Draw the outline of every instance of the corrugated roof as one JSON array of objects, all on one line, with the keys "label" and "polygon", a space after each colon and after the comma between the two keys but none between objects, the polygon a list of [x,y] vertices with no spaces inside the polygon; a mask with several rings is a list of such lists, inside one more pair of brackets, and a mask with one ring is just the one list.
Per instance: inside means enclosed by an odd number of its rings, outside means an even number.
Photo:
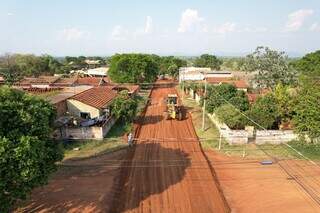
[{"label": "corrugated roof", "polygon": [[70,99],[76,100],[83,103],[99,109],[101,109],[105,107],[109,104],[110,104],[112,100],[116,97],[117,93],[110,88],[110,87],[105,86],[101,86],[99,87],[95,87],[90,89],[71,97]]}]

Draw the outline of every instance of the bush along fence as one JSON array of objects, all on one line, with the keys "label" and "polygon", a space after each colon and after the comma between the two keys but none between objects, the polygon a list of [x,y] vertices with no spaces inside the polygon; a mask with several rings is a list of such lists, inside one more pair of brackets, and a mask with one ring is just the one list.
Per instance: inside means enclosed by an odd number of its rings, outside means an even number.
[{"label": "bush along fence", "polygon": [[[219,120],[217,116],[213,113],[206,113],[210,120],[218,129],[222,137],[230,144],[245,144],[249,143],[264,144],[268,143],[273,144],[277,144],[286,143],[296,139],[298,139],[298,135],[293,132],[293,130],[255,130],[254,127],[247,127],[243,130],[236,130],[232,129],[227,125]],[[200,103],[198,95],[196,91],[189,87],[187,94],[199,104]]]}]

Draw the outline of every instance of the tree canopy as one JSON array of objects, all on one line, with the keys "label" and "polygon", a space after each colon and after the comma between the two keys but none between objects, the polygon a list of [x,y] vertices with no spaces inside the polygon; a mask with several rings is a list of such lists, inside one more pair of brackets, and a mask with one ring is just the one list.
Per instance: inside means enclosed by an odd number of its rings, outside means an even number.
[{"label": "tree canopy", "polygon": [[210,67],[212,69],[216,70],[220,70],[222,63],[222,61],[216,57],[217,56],[206,54],[204,54],[195,60],[194,65],[198,67]]},{"label": "tree canopy", "polygon": [[173,56],[163,56],[165,57],[161,57],[161,61],[159,66],[160,72],[160,74],[167,74],[175,78],[178,76],[179,72],[179,68],[182,67],[187,66],[187,61],[186,61],[182,59],[177,58]]},{"label": "tree canopy", "polygon": [[131,120],[135,117],[137,110],[138,104],[134,97],[130,97],[128,93],[128,91],[124,90],[119,93],[117,97],[113,100],[111,108],[112,110],[112,114],[117,118],[115,119],[119,119],[122,121],[133,121]]},{"label": "tree canopy", "polygon": [[31,96],[19,91],[4,86],[0,88],[0,180],[0,212],[9,212],[15,202],[21,199],[25,199],[27,194],[34,188],[46,183],[50,174],[56,169],[55,162],[62,159],[62,155],[56,143],[49,138],[52,132],[52,126],[55,115],[53,107],[48,102]]},{"label": "tree canopy", "polygon": [[214,86],[208,86],[207,93],[207,108],[208,112],[212,113],[216,110],[215,109],[224,104],[232,98],[237,96],[237,90],[233,85],[227,84],[220,84],[222,85]]},{"label": "tree canopy", "polygon": [[258,98],[256,102],[252,105],[250,110],[248,112],[248,117],[250,117],[256,123],[252,122],[248,122],[252,125],[259,129],[263,128],[267,129],[278,128],[279,120],[279,113],[277,105],[277,101],[275,97],[272,93],[271,93],[264,96]]},{"label": "tree canopy", "polygon": [[117,54],[111,57],[111,64],[108,73],[112,81],[119,83],[134,83],[153,82],[156,80],[158,73],[158,63],[154,59],[153,55],[143,54]]},{"label": "tree canopy", "polygon": [[245,71],[253,72],[257,73],[255,75],[254,82],[258,87],[265,88],[270,88],[274,89],[278,83],[285,85],[289,85],[294,83],[296,79],[296,73],[292,66],[289,65],[288,56],[284,52],[280,52],[272,50],[267,47],[257,47],[257,49],[251,54],[247,56],[244,66]]},{"label": "tree canopy", "polygon": [[233,106],[229,104],[224,104],[216,109],[215,112],[215,113],[220,121],[225,123],[229,128],[234,129],[244,129],[246,125],[248,122],[247,118],[243,115]]},{"label": "tree canopy", "polygon": [[310,53],[306,55],[302,58],[292,63],[295,68],[302,74],[310,76],[320,76],[320,50],[317,51],[312,53]]}]

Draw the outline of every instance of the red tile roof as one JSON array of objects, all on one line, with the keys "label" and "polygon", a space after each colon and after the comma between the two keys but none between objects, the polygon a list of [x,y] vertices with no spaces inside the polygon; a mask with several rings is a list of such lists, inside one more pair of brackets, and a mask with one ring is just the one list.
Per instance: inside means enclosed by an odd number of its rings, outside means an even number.
[{"label": "red tile roof", "polygon": [[77,79],[78,78],[75,77],[71,78],[62,78],[58,79],[55,83],[54,81],[54,86],[70,86],[76,83]]},{"label": "red tile roof", "polygon": [[[78,78],[76,82],[76,84],[80,85],[84,85],[99,86],[102,79],[101,77],[84,77],[82,78]],[[110,81],[109,80],[107,77],[104,77],[103,80],[102,85],[107,85],[105,84]]]},{"label": "red tile roof", "polygon": [[246,81],[242,80],[232,80],[232,78],[213,77],[210,77],[206,79],[209,84],[215,84],[217,85],[223,83],[233,84],[236,88],[242,88],[240,89],[247,88],[248,88],[248,83],[247,85]]},{"label": "red tile roof", "polygon": [[90,89],[71,97],[70,99],[76,100],[85,104],[89,105],[98,109],[101,109],[105,107],[110,104],[112,100],[116,97],[117,93],[108,87],[104,86],[99,86],[101,87],[95,87]]},{"label": "red tile roof", "polygon": [[218,84],[230,81],[231,79],[232,81],[232,78],[218,77],[210,77],[206,78],[207,82],[211,84]]}]

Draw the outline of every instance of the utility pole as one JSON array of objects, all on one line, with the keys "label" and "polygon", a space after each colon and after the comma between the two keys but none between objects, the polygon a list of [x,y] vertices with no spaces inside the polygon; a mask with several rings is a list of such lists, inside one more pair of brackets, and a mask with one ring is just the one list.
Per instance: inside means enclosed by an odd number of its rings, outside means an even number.
[{"label": "utility pole", "polygon": [[205,131],[205,118],[206,106],[206,102],[207,86],[207,82],[206,75],[204,75],[205,79],[205,88],[203,96],[204,96],[203,103],[203,111],[202,126],[202,130]]}]

